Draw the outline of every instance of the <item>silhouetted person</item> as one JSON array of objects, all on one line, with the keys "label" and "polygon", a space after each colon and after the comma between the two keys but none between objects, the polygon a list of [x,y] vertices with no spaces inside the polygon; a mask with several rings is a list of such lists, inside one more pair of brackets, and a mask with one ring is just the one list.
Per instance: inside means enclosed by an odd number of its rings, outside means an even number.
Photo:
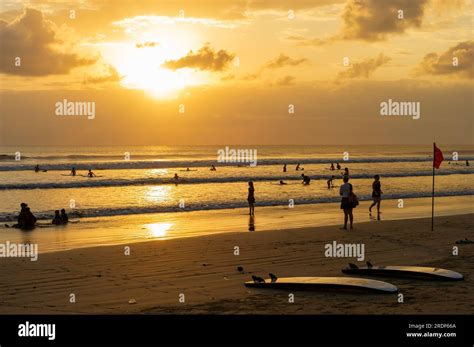
[{"label": "silhouetted person", "polygon": [[336,163],[336,167],[339,171],[341,168],[341,167],[339,163]]},{"label": "silhouetted person", "polygon": [[249,211],[249,215],[254,215],[254,205],[255,201],[254,190],[255,192],[254,186],[252,181],[251,181],[247,183],[249,187],[248,190],[248,197]]},{"label": "silhouetted person", "polygon": [[346,167],[344,170],[343,176],[344,175],[345,176],[349,176],[349,169]]},{"label": "silhouetted person", "polygon": [[76,176],[76,170],[74,166],[71,170],[71,174],[70,172],[71,176]]},{"label": "silhouetted person", "polygon": [[334,164],[332,163],[331,162],[330,170],[333,171],[335,170]]},{"label": "silhouetted person", "polygon": [[470,161],[466,160],[466,166],[470,166],[469,162]]},{"label": "silhouetted person", "polygon": [[26,208],[28,207],[26,203],[21,203],[20,205],[21,209],[17,219],[17,225],[13,227],[17,227],[21,229],[25,228],[26,222]]},{"label": "silhouetted person", "polygon": [[304,185],[308,185],[310,184],[310,180],[311,180],[309,176],[302,174],[301,176],[303,180],[302,182]]},{"label": "silhouetted person", "polygon": [[62,224],[61,218],[59,210],[55,210],[55,214],[52,221],[52,224],[57,225],[58,225]]},{"label": "silhouetted person", "polygon": [[296,167],[296,171],[299,171],[300,167],[300,166],[299,162]]},{"label": "silhouetted person", "polygon": [[285,163],[283,167],[283,172],[287,172],[287,167]]},{"label": "silhouetted person", "polygon": [[174,180],[177,181],[179,180],[179,177],[177,173],[175,173],[174,176]]},{"label": "silhouetted person", "polygon": [[279,184],[281,185],[285,185],[288,183],[286,183],[282,180],[280,180]]},{"label": "silhouetted person", "polygon": [[353,215],[352,211],[354,207],[350,199],[353,189],[352,185],[349,183],[349,176],[345,175],[343,179],[343,183],[340,188],[340,196],[342,197],[341,202],[341,208],[344,212],[344,225],[343,229],[347,231],[347,224],[349,218],[350,220],[350,228],[353,229]]},{"label": "silhouetted person", "polygon": [[96,175],[89,169],[87,176],[90,177],[95,177]]},{"label": "silhouetted person", "polygon": [[335,178],[334,174],[330,179],[327,180],[327,184],[328,188],[329,189],[333,188],[333,181]]},{"label": "silhouetted person", "polygon": [[25,210],[25,224],[24,229],[33,229],[37,220],[35,216],[32,213],[29,207],[26,207]]},{"label": "silhouetted person", "polygon": [[212,171],[216,171],[216,169],[214,165],[211,165],[211,169],[210,170]]},{"label": "silhouetted person", "polygon": [[372,190],[373,188],[372,195],[373,202],[370,206],[369,209],[369,213],[371,216],[371,211],[373,206],[377,205],[377,213],[380,214],[381,197],[382,193],[381,186],[380,178],[379,174],[374,176],[374,181],[372,185]]},{"label": "silhouetted person", "polygon": [[67,224],[69,222],[68,215],[66,213],[65,209],[61,209],[61,220],[62,224]]},{"label": "silhouetted person", "polygon": [[40,171],[40,169],[39,165],[36,165],[35,167],[35,171],[36,173]]}]

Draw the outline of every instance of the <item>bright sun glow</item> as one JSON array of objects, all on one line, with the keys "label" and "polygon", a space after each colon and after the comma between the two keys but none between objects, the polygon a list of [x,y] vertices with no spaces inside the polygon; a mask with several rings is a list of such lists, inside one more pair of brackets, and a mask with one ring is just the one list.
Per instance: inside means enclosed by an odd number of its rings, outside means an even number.
[{"label": "bright sun glow", "polygon": [[123,43],[107,47],[107,52],[104,53],[111,58],[108,59],[117,70],[120,76],[123,76],[121,83],[124,87],[132,89],[140,89],[145,91],[152,96],[158,98],[165,98],[176,97],[183,88],[199,84],[205,82],[203,75],[191,69],[186,69],[172,70],[161,67],[164,62],[171,59],[178,59],[186,54],[186,50],[178,47],[174,44],[167,44],[162,42],[153,47],[141,48],[137,48],[134,43]]}]

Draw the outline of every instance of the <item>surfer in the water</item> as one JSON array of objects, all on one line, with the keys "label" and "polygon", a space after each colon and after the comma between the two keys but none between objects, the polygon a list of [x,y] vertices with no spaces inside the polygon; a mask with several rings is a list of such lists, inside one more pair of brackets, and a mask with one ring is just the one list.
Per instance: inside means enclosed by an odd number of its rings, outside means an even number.
[{"label": "surfer in the water", "polygon": [[339,163],[336,163],[336,167],[339,171],[341,168],[341,167]]},{"label": "surfer in the water", "polygon": [[302,179],[302,183],[305,185],[309,185],[311,180],[312,179],[308,176],[303,174],[301,175]]},{"label": "surfer in the water", "polygon": [[331,162],[330,170],[333,171],[335,170],[334,164],[332,163]]},{"label": "surfer in the water", "polygon": [[96,175],[89,169],[87,176],[91,178],[94,177],[96,177]]},{"label": "surfer in the water", "polygon": [[175,172],[174,177],[175,182],[178,182],[179,181],[179,177],[177,173],[176,174]]},{"label": "surfer in the water", "polygon": [[379,174],[374,176],[374,181],[372,185],[373,190],[372,194],[373,202],[370,206],[369,209],[369,215],[371,215],[371,211],[374,206],[377,205],[377,212],[378,216],[380,214],[381,196],[383,192],[382,193],[381,186],[380,178]]},{"label": "surfer in the water", "polygon": [[285,163],[283,167],[283,172],[287,172],[287,167]]},{"label": "surfer in the water", "polygon": [[216,167],[213,165],[211,165],[211,167],[210,171],[216,171]]},{"label": "surfer in the water", "polygon": [[344,176],[349,176],[349,169],[347,167],[343,170],[345,171],[341,174]]},{"label": "surfer in the water", "polygon": [[286,183],[282,180],[280,180],[279,184],[281,185],[285,185],[288,183]]},{"label": "surfer in the water", "polygon": [[24,230],[29,230],[33,229],[37,220],[26,203],[21,203],[21,210],[19,214],[17,219],[18,223],[12,226],[15,228],[18,228]]},{"label": "surfer in the water", "polygon": [[248,189],[248,197],[249,211],[249,215],[254,215],[254,205],[255,201],[254,192],[255,191],[254,186],[252,181],[251,180],[248,184],[249,188]]},{"label": "surfer in the water", "polygon": [[71,170],[71,174],[70,172],[71,176],[76,176],[76,170],[74,166]]},{"label": "surfer in the water", "polygon": [[40,169],[39,165],[36,165],[35,167],[35,171],[36,173],[40,171]]}]

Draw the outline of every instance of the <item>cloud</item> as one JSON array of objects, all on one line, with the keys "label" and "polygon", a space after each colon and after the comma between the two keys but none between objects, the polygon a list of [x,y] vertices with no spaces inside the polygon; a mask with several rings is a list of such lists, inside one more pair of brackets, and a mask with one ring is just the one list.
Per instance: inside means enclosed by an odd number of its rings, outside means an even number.
[{"label": "cloud", "polygon": [[85,80],[84,81],[85,84],[96,84],[108,82],[117,82],[119,81],[124,77],[119,75],[118,71],[112,66],[111,65],[107,65],[106,72],[107,73],[95,76],[87,76]]},{"label": "cloud", "polygon": [[[0,59],[0,72],[8,74],[34,76],[40,76],[56,74],[67,74],[74,68],[95,63],[98,58],[88,58],[80,56],[75,53],[66,52],[65,42],[58,38],[58,28],[50,21],[44,19],[42,12],[34,9],[26,9],[22,15],[10,23],[4,21],[0,21],[0,40],[1,44]],[[21,59],[21,65],[16,67],[15,63],[16,56]]]},{"label": "cloud", "polygon": [[[388,34],[402,34],[408,29],[414,27],[420,27],[424,12],[424,8],[429,0],[349,0],[343,12],[342,17],[344,24],[343,31],[341,35],[341,39],[357,39],[371,41],[385,40]],[[403,19],[399,19],[399,10],[403,10]]]},{"label": "cloud", "polygon": [[294,84],[295,77],[287,75],[279,79],[277,79],[276,84],[280,86],[290,86]]},{"label": "cloud", "polygon": [[135,47],[138,48],[149,48],[154,47],[160,44],[157,42],[149,41],[145,41],[147,42],[140,43],[136,43]]},{"label": "cloud", "polygon": [[[474,79],[474,40],[462,42],[450,48],[443,53],[439,54],[433,52],[425,55],[419,66],[415,69],[415,73],[419,75],[425,74],[436,75],[457,75],[460,77],[465,77],[470,79]],[[457,58],[457,66],[453,65],[455,61],[454,58]]]},{"label": "cloud", "polygon": [[391,58],[384,55],[381,52],[376,58],[368,59],[361,62],[352,64],[347,70],[343,71],[338,74],[337,79],[352,78],[361,78],[359,77],[367,78],[378,68],[383,65],[389,62]]},{"label": "cloud", "polygon": [[308,62],[308,59],[304,58],[298,59],[293,59],[285,54],[281,53],[278,57],[268,62],[264,67],[272,69],[275,68],[280,68],[286,66],[295,66],[303,64]]},{"label": "cloud", "polygon": [[183,68],[191,68],[210,71],[223,71],[232,60],[234,59],[235,55],[224,50],[220,50],[216,52],[206,44],[195,53],[191,50],[187,55],[177,60],[167,60],[162,66],[169,69],[175,70]]}]

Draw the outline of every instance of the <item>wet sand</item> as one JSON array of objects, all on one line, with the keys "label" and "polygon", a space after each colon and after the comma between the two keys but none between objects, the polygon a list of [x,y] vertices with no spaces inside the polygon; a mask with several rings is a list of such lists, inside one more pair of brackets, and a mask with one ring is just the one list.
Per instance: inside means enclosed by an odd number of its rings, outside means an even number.
[{"label": "wet sand", "polygon": [[[456,240],[466,238],[474,239],[473,213],[463,215],[436,217],[436,231],[430,231],[430,219],[412,219],[377,221],[358,223],[354,231],[342,231],[336,226],[309,227],[266,231],[224,233],[203,236],[130,243],[130,255],[124,255],[126,245],[95,247],[40,254],[36,263],[24,258],[0,258],[0,314],[39,313],[98,313],[115,314],[124,313],[187,314],[206,313],[229,314],[410,314],[435,313],[474,314],[474,245],[459,245],[459,255],[453,255],[452,250]],[[346,276],[339,271],[350,262],[363,265],[354,258],[326,258],[324,245],[335,241],[342,243],[365,243],[365,259],[377,265],[416,265],[448,268],[464,274],[465,281],[448,282],[396,279],[384,279],[397,286],[404,297],[404,303],[397,303],[397,294],[360,294],[329,292],[292,292],[295,296],[294,304],[288,302],[289,291],[249,289],[242,284],[253,275],[266,276],[270,271],[281,277],[292,276]],[[71,293],[75,294],[76,303],[69,303]],[[185,303],[179,303],[180,294],[184,294]],[[244,268],[243,274],[237,270],[238,265]],[[233,255],[237,245],[240,255]]]}]

